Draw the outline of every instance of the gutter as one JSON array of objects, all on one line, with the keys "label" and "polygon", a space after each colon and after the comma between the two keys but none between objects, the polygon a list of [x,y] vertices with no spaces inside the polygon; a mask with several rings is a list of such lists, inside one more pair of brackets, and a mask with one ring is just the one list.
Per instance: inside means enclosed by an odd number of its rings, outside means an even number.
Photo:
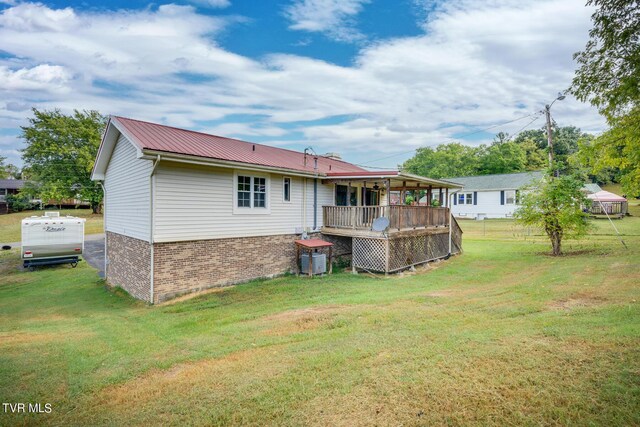
[{"label": "gutter", "polygon": [[155,196],[154,175],[157,167],[160,162],[161,158],[159,153],[153,165],[149,178],[150,200],[150,228],[149,232],[150,252],[150,303],[154,305],[154,234],[153,236],[154,228],[154,200]]}]

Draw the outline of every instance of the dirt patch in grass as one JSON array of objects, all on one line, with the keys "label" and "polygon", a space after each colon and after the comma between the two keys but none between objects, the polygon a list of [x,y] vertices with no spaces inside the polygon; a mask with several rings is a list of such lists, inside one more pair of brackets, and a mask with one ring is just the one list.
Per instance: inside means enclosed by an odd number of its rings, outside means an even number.
[{"label": "dirt patch in grass", "polygon": [[19,332],[14,333],[6,334],[0,334],[0,346],[7,346],[43,343],[59,340],[61,338],[60,334],[48,333],[37,333]]},{"label": "dirt patch in grass", "polygon": [[227,286],[221,287],[213,288],[201,291],[189,293],[169,300],[156,305],[158,306],[168,306],[172,305],[206,295],[217,293],[221,293],[229,290],[236,286]]},{"label": "dirt patch in grass", "polygon": [[291,310],[262,318],[260,320],[268,323],[271,326],[262,333],[277,336],[286,335],[317,329],[321,327],[330,325],[339,314],[345,312],[350,307],[340,306],[322,306]]},{"label": "dirt patch in grass", "polygon": [[606,304],[608,300],[602,296],[583,294],[577,294],[568,298],[553,301],[547,305],[551,310],[570,310],[578,308],[585,308],[594,307]]}]

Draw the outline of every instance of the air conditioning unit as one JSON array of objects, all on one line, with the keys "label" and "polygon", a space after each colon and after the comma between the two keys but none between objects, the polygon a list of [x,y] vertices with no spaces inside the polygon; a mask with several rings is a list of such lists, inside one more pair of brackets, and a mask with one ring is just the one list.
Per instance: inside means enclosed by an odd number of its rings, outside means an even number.
[{"label": "air conditioning unit", "polygon": [[[313,270],[312,274],[321,274],[326,273],[326,254],[320,253],[313,253],[313,259],[312,257],[313,265]],[[304,252],[301,257],[302,274],[309,274],[309,254]]]}]

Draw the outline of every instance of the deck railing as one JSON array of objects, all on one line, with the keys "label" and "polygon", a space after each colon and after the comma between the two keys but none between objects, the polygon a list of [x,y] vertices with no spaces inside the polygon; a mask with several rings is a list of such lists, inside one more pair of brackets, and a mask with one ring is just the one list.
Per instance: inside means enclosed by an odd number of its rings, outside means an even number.
[{"label": "deck railing", "polygon": [[385,217],[390,221],[389,230],[397,230],[432,227],[445,227],[449,225],[449,209],[441,207],[392,205],[394,206],[323,206],[323,223],[325,227],[366,230],[370,230],[373,222],[376,218]]}]

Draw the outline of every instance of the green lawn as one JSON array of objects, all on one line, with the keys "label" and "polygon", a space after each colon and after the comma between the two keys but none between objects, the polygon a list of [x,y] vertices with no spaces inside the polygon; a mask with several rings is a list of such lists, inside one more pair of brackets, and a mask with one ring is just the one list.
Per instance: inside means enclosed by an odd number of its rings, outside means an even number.
[{"label": "green lawn", "polygon": [[[4,215],[0,215],[0,243],[21,241],[21,219],[35,215],[39,216],[43,215],[45,211],[42,211],[26,211]],[[90,234],[103,233],[103,218],[102,214],[93,214],[91,209],[47,209],[46,211],[53,211],[60,212],[60,216],[70,215],[78,217],[86,218],[85,229],[85,234]]]},{"label": "green lawn", "polygon": [[463,221],[465,254],[420,271],[387,278],[341,273],[318,279],[287,277],[249,283],[170,305],[151,307],[105,289],[94,270],[84,263],[75,270],[66,266],[21,272],[16,250],[0,253],[0,396],[2,401],[52,403],[53,412],[48,415],[14,416],[0,413],[0,425],[31,424],[78,425],[372,425],[480,424],[485,425],[639,425],[640,416],[640,217],[619,220],[629,247],[626,251],[613,235],[604,232],[580,242],[566,242],[567,257],[548,257],[548,244],[535,234],[510,233],[512,222],[486,221],[491,234],[482,231],[480,222]]}]

